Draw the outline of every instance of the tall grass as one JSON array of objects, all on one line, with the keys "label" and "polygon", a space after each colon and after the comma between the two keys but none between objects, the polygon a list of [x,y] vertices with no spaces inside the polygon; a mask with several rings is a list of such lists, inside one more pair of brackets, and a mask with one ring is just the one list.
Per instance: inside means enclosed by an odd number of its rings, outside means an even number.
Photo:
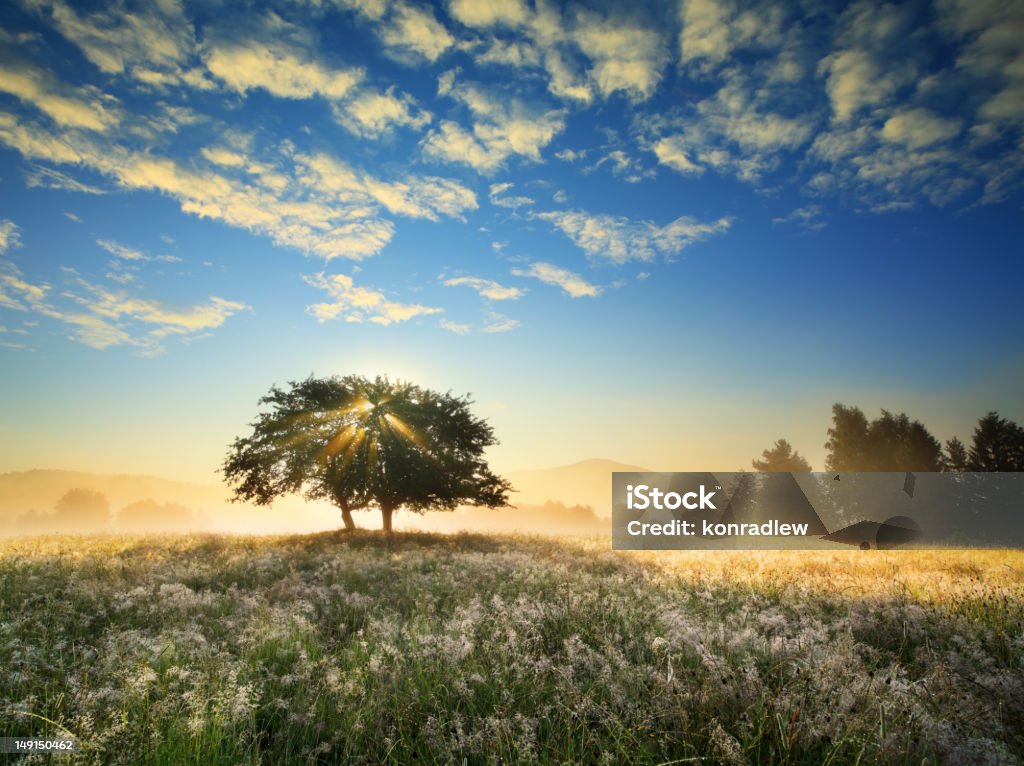
[{"label": "tall grass", "polygon": [[604,541],[501,537],[355,533],[289,537],[30,538],[0,542],[0,736],[72,732],[84,747],[74,761],[105,764],[456,763],[726,763],[731,764],[1020,763],[1024,753],[1024,554],[1009,552],[612,553]]}]

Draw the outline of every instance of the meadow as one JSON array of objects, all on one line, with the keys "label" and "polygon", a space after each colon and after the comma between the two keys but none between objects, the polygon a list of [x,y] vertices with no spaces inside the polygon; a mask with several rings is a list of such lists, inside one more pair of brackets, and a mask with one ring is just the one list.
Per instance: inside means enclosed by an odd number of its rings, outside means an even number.
[{"label": "meadow", "polygon": [[77,756],[27,756],[18,761],[117,764],[517,763],[644,764],[1009,764],[1024,761],[1024,553],[1001,551],[919,552],[611,552],[605,539],[555,539],[501,536],[355,532],[294,536],[33,537],[0,541],[0,736],[74,733],[83,748]]}]

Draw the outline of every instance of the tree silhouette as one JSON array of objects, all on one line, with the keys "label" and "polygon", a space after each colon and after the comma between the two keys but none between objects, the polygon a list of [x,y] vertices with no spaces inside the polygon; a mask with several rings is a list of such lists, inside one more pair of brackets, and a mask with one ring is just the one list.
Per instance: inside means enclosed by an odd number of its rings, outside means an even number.
[{"label": "tree silhouette", "polygon": [[859,408],[836,404],[833,408],[833,427],[828,430],[826,469],[830,471],[939,471],[943,465],[941,445],[920,421],[911,421],[906,414],[895,415],[883,409],[879,418],[869,422]]},{"label": "tree silhouette", "polygon": [[955,472],[963,472],[968,470],[969,458],[967,450],[964,444],[958,437],[946,441],[943,460],[943,470]]},{"label": "tree silhouette", "polygon": [[763,451],[761,459],[752,461],[753,468],[760,472],[809,472],[813,469],[808,462],[798,451],[794,451],[789,442],[784,439],[778,439],[772,448]]},{"label": "tree silhouette", "polygon": [[98,491],[76,488],[67,491],[55,504],[55,512],[50,519],[54,528],[60,531],[75,531],[79,532],[100,531],[106,529],[110,522],[109,502],[106,496]]},{"label": "tree silhouette", "polygon": [[990,412],[979,420],[973,434],[972,445],[969,451],[967,463],[967,470],[981,472],[1010,471],[1024,471],[1024,429],[1012,421],[999,417],[998,412]]},{"label": "tree silhouette", "polygon": [[452,510],[459,505],[506,507],[510,483],[492,473],[482,455],[486,448],[496,443],[491,427],[469,411],[470,400],[379,377],[372,380],[359,376],[312,378],[289,384],[288,390],[274,387],[259,402],[272,408],[258,417],[250,436],[234,440],[221,471],[234,492],[234,500],[250,500],[265,506],[283,494],[296,493],[313,500],[328,500],[340,508],[346,529],[355,529],[352,511],[373,507],[381,510],[384,531],[391,531],[394,511]]}]

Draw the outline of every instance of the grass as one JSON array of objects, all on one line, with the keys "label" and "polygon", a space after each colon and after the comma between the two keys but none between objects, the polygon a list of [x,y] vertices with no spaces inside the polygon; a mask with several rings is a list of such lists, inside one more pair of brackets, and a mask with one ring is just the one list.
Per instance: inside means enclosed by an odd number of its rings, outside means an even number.
[{"label": "grass", "polygon": [[1020,763],[1024,756],[1024,553],[1002,551],[785,553],[612,553],[605,541],[405,533],[389,538],[361,532],[279,537],[190,536],[91,538],[25,538],[0,542],[0,736],[75,733],[84,749],[74,758],[46,755],[42,759],[109,764],[521,763],[930,764]]}]

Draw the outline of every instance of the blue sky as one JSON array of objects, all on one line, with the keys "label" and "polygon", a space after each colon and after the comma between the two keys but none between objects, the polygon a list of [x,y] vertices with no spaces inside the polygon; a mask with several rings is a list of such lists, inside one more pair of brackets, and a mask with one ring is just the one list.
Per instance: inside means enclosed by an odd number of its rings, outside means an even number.
[{"label": "blue sky", "polygon": [[251,7],[227,3],[73,4],[30,0],[5,5],[0,43],[0,352],[3,359],[0,468],[57,467],[146,472],[210,481],[228,442],[253,418],[255,401],[271,384],[315,374],[384,373],[473,396],[503,442],[492,454],[499,470],[555,464],[600,455],[663,469],[737,469],[782,435],[820,466],[831,402],[907,411],[943,438],[964,435],[989,408],[1022,421],[1021,205],[1024,170],[1024,6],[1013,2],[779,3],[696,0],[650,3],[447,2],[434,5],[393,0],[294,0]]}]

